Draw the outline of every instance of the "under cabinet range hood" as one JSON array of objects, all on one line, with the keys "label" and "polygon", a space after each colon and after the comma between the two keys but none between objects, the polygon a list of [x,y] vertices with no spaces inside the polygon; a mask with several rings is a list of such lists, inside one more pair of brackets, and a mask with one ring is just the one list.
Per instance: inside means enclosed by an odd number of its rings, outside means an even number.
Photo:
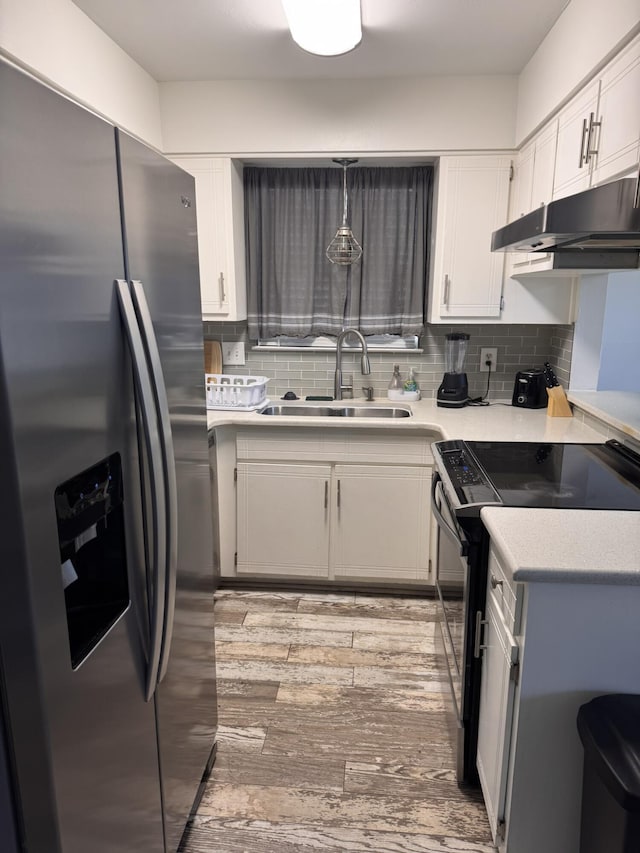
[{"label": "under cabinet range hood", "polygon": [[532,253],[556,252],[559,268],[572,269],[637,269],[640,262],[640,207],[638,203],[638,180],[629,178],[598,186],[577,194],[550,202],[494,232],[492,236],[492,251]]}]

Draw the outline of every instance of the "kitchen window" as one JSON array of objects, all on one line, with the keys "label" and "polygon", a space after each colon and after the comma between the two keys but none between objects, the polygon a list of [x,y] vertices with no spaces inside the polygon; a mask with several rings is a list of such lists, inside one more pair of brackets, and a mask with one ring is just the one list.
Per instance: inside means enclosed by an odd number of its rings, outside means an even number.
[{"label": "kitchen window", "polygon": [[333,265],[325,256],[325,250],[342,221],[342,170],[338,168],[277,168],[245,167],[244,177],[249,337],[266,344],[282,337],[296,339],[335,336],[346,326],[357,327],[363,334],[397,339],[401,346],[408,346],[399,339],[413,340],[424,326],[433,169],[429,165],[412,167],[351,167],[348,171],[348,221],[364,250],[360,262],[350,266]]}]

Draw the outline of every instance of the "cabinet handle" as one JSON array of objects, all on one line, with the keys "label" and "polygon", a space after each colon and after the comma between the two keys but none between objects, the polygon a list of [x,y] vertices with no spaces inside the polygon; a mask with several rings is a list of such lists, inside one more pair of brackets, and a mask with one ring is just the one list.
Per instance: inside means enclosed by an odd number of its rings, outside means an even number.
[{"label": "cabinet handle", "polygon": [[587,142],[587,150],[588,148],[588,123],[586,117],[583,121],[583,124],[581,138],[579,160],[579,168],[581,169],[587,162],[585,150],[585,142]]},{"label": "cabinet handle", "polygon": [[445,274],[444,279],[444,292],[443,305],[448,306],[449,302],[450,279],[448,274]]},{"label": "cabinet handle", "polygon": [[589,164],[592,156],[598,155],[598,148],[592,148],[592,140],[594,128],[600,128],[603,122],[599,121],[595,121],[595,116],[593,112],[590,112],[589,125],[585,158],[585,164]]},{"label": "cabinet handle", "polygon": [[220,271],[218,283],[219,282],[220,301],[223,305],[226,301],[226,297],[224,277],[224,273]]},{"label": "cabinet handle", "polygon": [[481,640],[482,626],[488,624],[487,620],[482,620],[482,611],[477,611],[475,617],[475,627],[474,650],[474,658],[480,658],[482,649],[486,649],[486,645],[481,645]]},{"label": "cabinet handle", "polygon": [[328,491],[329,485],[328,481],[325,481],[324,496],[324,510],[328,509]]},{"label": "cabinet handle", "polygon": [[496,589],[499,585],[501,588],[503,585],[503,580],[498,580],[492,573],[491,577],[490,582],[492,589]]},{"label": "cabinet handle", "polygon": [[337,482],[337,507],[340,508],[341,504],[341,482],[339,479]]}]

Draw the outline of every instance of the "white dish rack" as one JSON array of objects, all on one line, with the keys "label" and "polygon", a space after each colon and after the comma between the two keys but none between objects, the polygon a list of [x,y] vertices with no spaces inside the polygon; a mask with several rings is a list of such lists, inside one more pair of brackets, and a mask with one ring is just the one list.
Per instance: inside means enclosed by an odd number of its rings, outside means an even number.
[{"label": "white dish rack", "polygon": [[258,409],[267,403],[266,394],[266,385],[269,379],[263,376],[251,376],[220,374],[205,374],[206,408],[212,410],[229,409],[249,411]]}]

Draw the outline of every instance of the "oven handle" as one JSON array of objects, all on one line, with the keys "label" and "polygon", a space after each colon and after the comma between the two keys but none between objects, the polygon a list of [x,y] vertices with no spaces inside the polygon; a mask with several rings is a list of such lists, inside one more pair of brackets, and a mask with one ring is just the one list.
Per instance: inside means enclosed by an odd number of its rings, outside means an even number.
[{"label": "oven handle", "polygon": [[[468,556],[468,542],[458,534],[458,532],[447,522],[438,506],[437,499],[437,486],[442,484],[442,479],[438,473],[434,473],[432,480],[431,491],[432,503],[432,511],[439,526],[460,549],[459,553],[462,558]],[[442,486],[441,487],[440,493],[442,501],[446,501]]]}]

